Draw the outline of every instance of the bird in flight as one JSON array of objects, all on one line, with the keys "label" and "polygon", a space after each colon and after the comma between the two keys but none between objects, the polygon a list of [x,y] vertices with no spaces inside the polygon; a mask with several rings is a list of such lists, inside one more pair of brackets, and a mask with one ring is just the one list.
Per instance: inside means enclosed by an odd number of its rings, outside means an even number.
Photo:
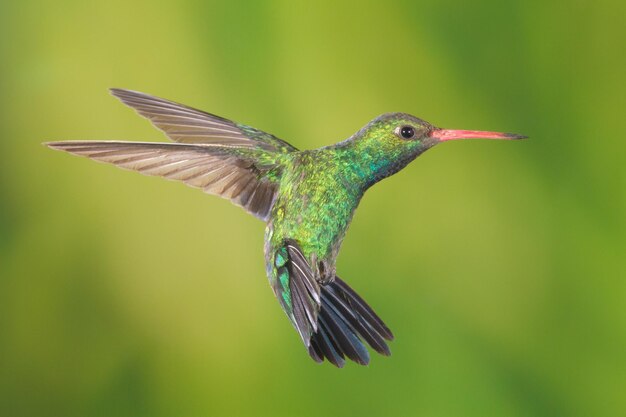
[{"label": "bird in flight", "polygon": [[425,151],[442,142],[460,139],[523,139],[521,135],[494,132],[440,129],[423,120],[405,113],[390,113],[379,116],[346,140],[333,145],[311,150],[301,150],[268,133],[194,108],[139,92],[121,89],[110,89],[113,95],[148,119],[174,142],[159,143],[118,141],[66,141],[45,143],[49,147],[143,173],[180,181],[229,200],[266,223],[264,251],[267,275],[272,289],[282,308],[297,331],[311,358],[317,362],[327,360],[339,368],[344,366],[346,358],[363,365],[368,364],[370,359],[366,344],[382,355],[391,355],[387,342],[393,339],[393,333],[366,302],[336,274],[336,258],[354,212],[366,190],[379,181],[398,172]]}]

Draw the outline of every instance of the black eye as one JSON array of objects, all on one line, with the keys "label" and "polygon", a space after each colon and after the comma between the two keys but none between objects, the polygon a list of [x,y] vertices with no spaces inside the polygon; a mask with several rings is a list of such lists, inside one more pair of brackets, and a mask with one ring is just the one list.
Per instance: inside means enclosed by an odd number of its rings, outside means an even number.
[{"label": "black eye", "polygon": [[405,139],[410,139],[414,137],[415,133],[415,131],[413,127],[409,126],[402,126],[400,130],[400,135]]}]

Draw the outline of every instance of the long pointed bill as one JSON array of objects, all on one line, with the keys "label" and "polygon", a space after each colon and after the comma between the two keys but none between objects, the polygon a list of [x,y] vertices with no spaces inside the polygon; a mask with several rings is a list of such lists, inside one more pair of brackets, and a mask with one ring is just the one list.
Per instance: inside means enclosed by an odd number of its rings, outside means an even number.
[{"label": "long pointed bill", "polygon": [[516,134],[484,131],[460,130],[436,129],[431,133],[431,137],[436,138],[443,142],[444,141],[466,139],[498,139],[507,140],[524,139],[526,136]]}]

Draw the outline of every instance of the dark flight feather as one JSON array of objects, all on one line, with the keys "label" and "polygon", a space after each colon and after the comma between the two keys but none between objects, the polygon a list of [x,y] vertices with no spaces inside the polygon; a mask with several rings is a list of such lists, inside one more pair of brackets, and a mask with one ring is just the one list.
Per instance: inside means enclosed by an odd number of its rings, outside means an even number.
[{"label": "dark flight feather", "polygon": [[276,278],[272,283],[278,298],[301,337],[312,359],[319,363],[325,359],[339,367],[343,367],[346,358],[363,365],[369,364],[370,356],[365,344],[369,344],[375,351],[387,356],[391,354],[385,340],[392,340],[393,336],[388,328],[363,299],[338,277],[332,282],[326,285],[320,285],[296,241],[288,239],[275,254],[274,264],[276,268]]},{"label": "dark flight feather", "polygon": [[353,311],[347,301],[341,298],[333,286],[325,286],[325,294],[330,301],[327,304],[331,306],[341,318],[347,322],[352,330],[361,337],[377,352],[386,356],[391,355],[389,348],[384,339],[374,328],[357,313]]},{"label": "dark flight feather", "polygon": [[333,283],[335,287],[334,289],[348,304],[354,311],[361,321],[362,320],[378,332],[386,340],[392,341],[394,337],[391,331],[382,320],[360,296],[342,280],[338,277],[336,277]]},{"label": "dark flight feather", "polygon": [[314,340],[320,347],[320,352],[322,356],[329,360],[334,365],[341,368],[345,365],[345,359],[344,355],[337,345],[328,326],[324,317],[320,315],[319,320],[319,330],[317,334],[319,336]]},{"label": "dark flight feather", "polygon": [[324,298],[320,315],[328,324],[329,333],[339,350],[350,359],[360,364],[365,365],[369,364],[369,354],[366,348],[361,341],[356,335],[353,330],[349,328],[345,319],[337,314],[334,308],[328,305],[327,299]]},{"label": "dark flight feather", "polygon": [[359,296],[343,281],[337,276],[333,282],[321,287],[321,295],[322,301],[319,316],[320,324],[317,331],[312,336],[309,348],[309,354],[315,361],[319,362],[325,358],[338,367],[342,367],[344,362],[341,358],[346,357],[358,363],[365,365],[369,363],[369,354],[362,340],[369,344],[376,351],[387,356],[391,354],[385,340],[393,340],[393,335],[389,329],[360,296]]},{"label": "dark flight feather", "polygon": [[307,347],[309,346],[311,335],[318,329],[318,314],[320,306],[320,288],[315,278],[314,274],[296,242],[291,240],[286,240],[284,244],[277,252],[275,262],[277,269],[277,278],[273,285],[278,298]]}]

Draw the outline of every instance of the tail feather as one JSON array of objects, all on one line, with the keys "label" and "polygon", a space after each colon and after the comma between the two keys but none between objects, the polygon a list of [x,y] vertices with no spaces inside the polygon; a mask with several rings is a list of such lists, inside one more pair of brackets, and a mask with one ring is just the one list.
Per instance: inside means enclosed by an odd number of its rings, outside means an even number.
[{"label": "tail feather", "polygon": [[332,306],[329,305],[326,299],[324,298],[320,314],[328,324],[329,332],[331,337],[342,352],[346,356],[350,359],[360,364],[365,365],[369,363],[369,354],[366,348],[357,336],[352,328],[350,328],[345,319],[337,314]]},{"label": "tail feather", "polygon": [[391,355],[390,350],[385,341],[393,339],[393,335],[389,329],[363,299],[354,292],[347,284],[337,277],[331,284],[326,285],[321,288],[321,308],[319,316],[319,326],[317,330],[311,337],[311,343],[309,349],[310,356],[317,362],[322,362],[325,358],[338,367],[344,367],[346,357],[360,364],[367,365],[370,359],[367,349],[363,341],[370,345],[375,351],[386,356]]},{"label": "tail feather", "polygon": [[342,351],[340,348],[332,338],[332,334],[324,317],[321,315],[318,317],[319,323],[318,331],[311,337],[316,343],[309,345],[313,348],[319,347],[319,351],[315,353],[323,359],[325,356],[331,363],[340,368],[342,368],[345,364],[345,359]]},{"label": "tail feather", "polygon": [[394,337],[391,331],[382,320],[360,296],[350,287],[343,281],[337,277],[335,281],[337,284],[338,290],[344,294],[344,297],[349,303],[366,321],[370,325],[387,340],[392,341]]},{"label": "tail feather", "polygon": [[391,354],[389,348],[385,342],[384,338],[366,321],[361,319],[361,316],[354,312],[351,305],[346,301],[331,287],[327,290],[328,298],[332,300],[332,303],[328,303],[344,321],[348,322],[352,327],[353,332],[360,335],[375,351],[383,355],[388,356]]}]

